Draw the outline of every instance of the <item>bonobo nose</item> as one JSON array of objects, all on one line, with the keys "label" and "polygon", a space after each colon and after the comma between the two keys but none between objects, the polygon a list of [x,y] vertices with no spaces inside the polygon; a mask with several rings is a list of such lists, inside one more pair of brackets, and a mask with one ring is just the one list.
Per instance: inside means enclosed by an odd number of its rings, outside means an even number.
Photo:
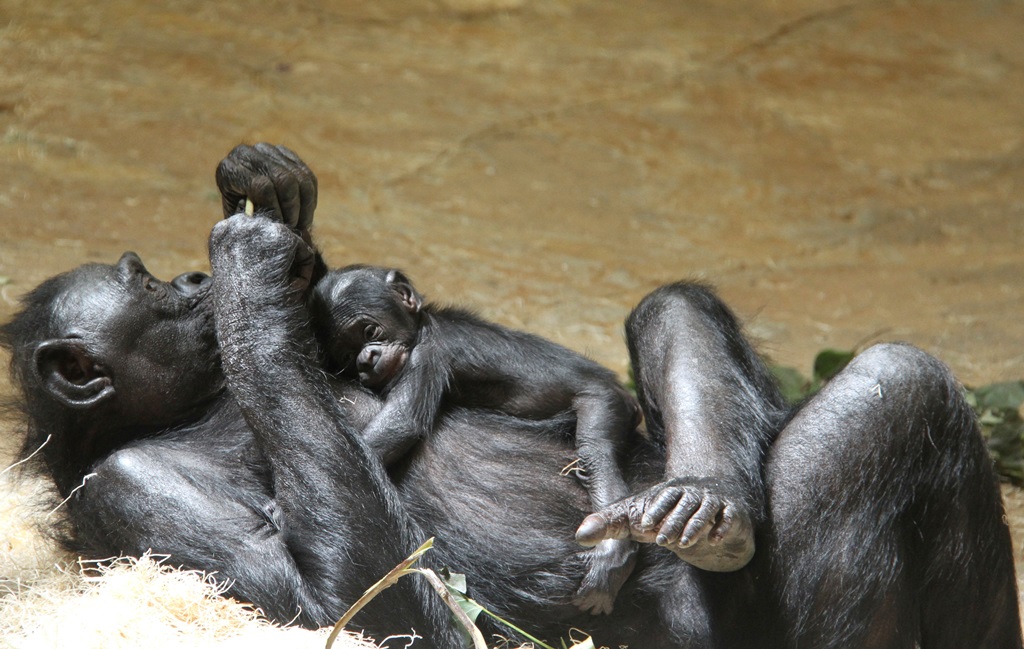
[{"label": "bonobo nose", "polygon": [[362,349],[357,358],[357,370],[369,372],[373,370],[381,354],[380,350],[373,346],[367,346]]},{"label": "bonobo nose", "polygon": [[171,282],[172,286],[181,294],[186,297],[192,297],[207,289],[211,278],[203,272],[190,272],[175,277]]}]

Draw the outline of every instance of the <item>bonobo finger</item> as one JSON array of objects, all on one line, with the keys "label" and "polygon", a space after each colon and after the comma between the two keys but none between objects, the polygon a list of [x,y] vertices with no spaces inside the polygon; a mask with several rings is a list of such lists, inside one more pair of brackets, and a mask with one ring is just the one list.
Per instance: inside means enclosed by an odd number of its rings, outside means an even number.
[{"label": "bonobo finger", "polygon": [[656,541],[657,545],[667,545],[677,541],[694,512],[700,507],[702,500],[699,496],[690,491],[686,491],[678,503],[664,519],[658,531]]},{"label": "bonobo finger", "polygon": [[223,215],[227,218],[242,211],[239,207],[245,204],[246,193],[242,185],[244,175],[242,169],[233,158],[229,157],[221,161],[216,170],[216,183],[221,194]]},{"label": "bonobo finger", "polygon": [[306,168],[306,172],[299,177],[300,201],[300,211],[296,222],[295,227],[302,231],[306,231],[311,227],[318,199],[318,186],[316,176]]},{"label": "bonobo finger", "polygon": [[259,143],[253,147],[262,158],[260,166],[272,180],[277,192],[278,201],[281,207],[281,217],[283,222],[297,230],[308,230],[311,225],[317,201],[317,184],[315,175],[295,153],[283,146],[276,146],[265,143]]},{"label": "bonobo finger", "polygon": [[265,142],[257,142],[252,148],[262,159],[274,161],[280,164],[287,159],[285,155],[281,150],[283,147],[276,146]]},{"label": "bonobo finger", "polygon": [[280,159],[289,163],[289,166],[294,167],[298,171],[309,169],[299,156],[290,148],[282,144],[274,145],[275,152],[280,158]]},{"label": "bonobo finger", "polygon": [[706,498],[699,509],[692,515],[679,541],[681,547],[688,547],[697,542],[706,530],[708,530],[718,515],[721,505],[717,498]]},{"label": "bonobo finger", "polygon": [[309,172],[305,164],[292,152],[285,147],[264,142],[260,142],[252,147],[257,155],[253,157],[255,162],[253,168],[269,175],[277,174],[283,177],[297,178],[305,173]]},{"label": "bonobo finger", "polygon": [[289,212],[286,216],[286,223],[299,230],[308,230],[311,226],[317,202],[318,186],[316,176],[294,151],[278,144],[275,148],[274,157],[281,163],[282,167],[286,167],[290,176],[290,180],[295,183],[294,189],[289,186],[289,191],[295,191],[295,212],[291,211],[291,205],[288,206]]},{"label": "bonobo finger", "polygon": [[606,539],[631,539],[649,543],[651,539],[636,529],[641,509],[634,501],[628,499],[613,504],[599,512],[588,515],[580,525],[576,534],[576,541],[586,547],[593,546]]},{"label": "bonobo finger", "polygon": [[585,547],[591,547],[596,545],[607,538],[628,538],[628,524],[618,526],[625,535],[619,535],[614,524],[602,513],[594,513],[587,516],[582,522],[576,531],[575,538],[576,542]]},{"label": "bonobo finger", "polygon": [[645,509],[640,525],[641,529],[648,530],[656,526],[678,502],[683,492],[682,488],[675,486],[671,486],[661,491]]},{"label": "bonobo finger", "polygon": [[292,278],[290,282],[291,289],[302,292],[309,286],[313,271],[314,266],[315,254],[312,248],[303,241],[296,243],[292,271]]},{"label": "bonobo finger", "polygon": [[252,178],[249,186],[248,197],[253,203],[257,212],[279,222],[287,223],[284,219],[284,212],[280,203],[277,190],[271,178],[263,175]]},{"label": "bonobo finger", "polygon": [[[254,180],[268,176],[272,168],[281,165],[268,155],[265,147],[256,146],[238,145],[232,149],[224,159],[219,163],[215,174],[218,188],[222,196],[222,203],[225,219],[241,211],[237,208],[247,197],[258,203],[254,195]],[[264,209],[269,209],[271,205],[257,205]],[[275,151],[274,156],[281,158]]]},{"label": "bonobo finger", "polygon": [[713,545],[719,544],[726,538],[733,526],[736,518],[736,509],[734,505],[730,503],[725,506],[721,513],[720,518],[711,531],[708,536],[709,542]]},{"label": "bonobo finger", "polygon": [[301,159],[300,157],[287,147],[282,145],[276,145],[275,148],[279,154],[293,165],[300,167],[306,167],[305,163]]},{"label": "bonobo finger", "polygon": [[301,190],[299,185],[295,178],[275,178],[276,197],[281,210],[282,222],[291,227],[297,227],[301,217],[302,206],[301,203]]}]

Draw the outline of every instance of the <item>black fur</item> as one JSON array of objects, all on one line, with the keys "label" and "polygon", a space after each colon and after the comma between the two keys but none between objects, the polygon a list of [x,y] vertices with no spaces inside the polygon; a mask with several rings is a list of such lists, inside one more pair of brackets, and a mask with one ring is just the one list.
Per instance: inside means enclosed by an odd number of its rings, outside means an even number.
[{"label": "black fur", "polygon": [[[316,182],[292,153],[260,144],[231,152],[221,187],[229,214],[240,196],[257,196],[261,217],[232,216],[216,226],[209,242],[214,280],[193,273],[168,284],[157,282],[129,254],[116,266],[88,266],[58,277],[25,297],[22,312],[0,330],[28,419],[27,453],[49,437],[40,466],[66,495],[93,474],[65,505],[79,548],[91,558],[153,550],[186,567],[216,572],[239,599],[253,602],[275,620],[316,626],[330,623],[367,587],[431,535],[438,541],[424,563],[467,573],[472,594],[496,613],[554,643],[573,626],[592,632],[598,645],[653,648],[782,647],[956,648],[974,646],[1020,649],[1021,636],[1010,540],[991,463],[957,383],[943,364],[908,345],[880,345],[864,352],[820,393],[790,416],[729,311],[708,288],[682,283],[656,290],[638,306],[626,329],[642,404],[657,445],[634,444],[623,467],[632,495],[592,515],[587,493],[574,478],[558,475],[574,454],[571,415],[533,421],[498,412],[454,407],[387,473],[359,436],[381,407],[378,397],[351,381],[333,381],[321,368],[304,301],[322,263],[308,244]],[[407,577],[367,608],[355,622],[378,637],[414,630],[424,638],[416,646],[453,648],[462,645],[446,610],[422,580]],[[585,616],[572,603],[591,552],[574,543],[574,530],[587,539],[628,538],[641,543],[638,563],[609,616]],[[514,633],[485,620],[485,632]]]},{"label": "black fur", "polygon": [[[571,350],[539,337],[488,322],[465,310],[426,304],[406,276],[398,270],[361,265],[332,271],[315,287],[312,307],[315,325],[329,354],[329,362],[344,372],[357,375],[360,381],[385,396],[383,408],[362,433],[364,440],[389,466],[432,431],[443,406],[496,410],[519,418],[541,420],[571,411],[577,420],[574,439],[579,461],[576,466],[590,493],[591,505],[595,512],[630,494],[619,467],[622,452],[639,422],[639,407],[610,371]],[[602,540],[588,556],[591,565],[574,600],[581,609],[597,614],[611,612],[616,595],[635,565],[636,546],[628,540]]]}]

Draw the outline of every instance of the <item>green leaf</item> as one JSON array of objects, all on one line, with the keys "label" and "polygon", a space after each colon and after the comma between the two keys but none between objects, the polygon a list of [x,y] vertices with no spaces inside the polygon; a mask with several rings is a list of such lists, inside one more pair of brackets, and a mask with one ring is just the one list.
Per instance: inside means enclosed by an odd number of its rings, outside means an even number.
[{"label": "green leaf", "polygon": [[473,600],[463,595],[453,593],[453,597],[470,620],[475,624],[478,617],[483,610],[483,607]]},{"label": "green leaf", "polygon": [[811,392],[811,381],[804,376],[797,370],[791,367],[773,365],[769,367],[776,380],[785,399],[791,403],[795,403],[808,396]]},{"label": "green leaf", "polygon": [[463,594],[456,591],[452,591],[452,595],[463,611],[471,621],[475,623],[480,613],[484,610],[482,606],[472,599]]},{"label": "green leaf", "polygon": [[1024,380],[1013,381],[993,384],[980,387],[973,391],[978,407],[982,409],[1005,409],[1018,410],[1024,402]]},{"label": "green leaf", "polygon": [[1004,414],[1000,411],[994,412],[990,410],[983,410],[979,416],[979,422],[984,426],[995,426],[1004,422],[1005,418]]},{"label": "green leaf", "polygon": [[446,569],[439,574],[447,587],[454,592],[465,595],[467,592],[467,582],[465,574],[451,572]]},{"label": "green leaf", "polygon": [[1018,485],[1024,484],[1024,420],[1019,409],[1024,400],[1024,381],[1013,381],[983,386],[975,390],[966,390],[966,397],[976,414],[991,457],[1000,476]]},{"label": "green leaf", "polygon": [[467,581],[465,575],[460,573],[455,573],[444,570],[440,575],[442,580],[452,596],[462,610],[471,621],[475,623],[479,615],[484,609],[476,602],[467,596]]},{"label": "green leaf", "polygon": [[978,407],[978,401],[976,396],[973,390],[968,388],[964,388],[964,395],[967,402],[970,407],[976,411],[977,411]]},{"label": "green leaf", "polygon": [[813,378],[815,383],[823,383],[828,381],[841,371],[855,356],[855,351],[845,350],[826,349],[819,352],[814,361],[813,368]]}]

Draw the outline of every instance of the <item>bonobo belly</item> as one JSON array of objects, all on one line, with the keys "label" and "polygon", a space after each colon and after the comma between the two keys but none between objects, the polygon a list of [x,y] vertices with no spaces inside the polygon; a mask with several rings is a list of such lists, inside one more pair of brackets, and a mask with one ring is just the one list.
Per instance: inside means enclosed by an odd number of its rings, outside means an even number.
[{"label": "bonobo belly", "polygon": [[711,646],[682,628],[682,637],[667,628],[662,618],[665,581],[675,581],[685,593],[690,568],[662,549],[652,546],[642,548],[637,570],[620,593],[611,616],[588,616],[570,602],[587,567],[587,550],[574,542],[575,528],[591,510],[588,494],[571,468],[576,453],[570,440],[572,421],[526,422],[500,414],[477,411],[455,411],[444,418],[436,431],[421,443],[393,472],[409,514],[418,520],[426,535],[435,537],[435,557],[441,564],[466,575],[471,596],[492,611],[555,645],[573,628],[584,630],[603,646],[692,647]]},{"label": "bonobo belly", "polygon": [[[428,533],[437,537],[437,551],[453,561],[451,567],[461,572],[480,571],[489,581],[549,572],[565,573],[561,579],[553,575],[541,585],[549,598],[572,593],[574,556],[586,551],[574,542],[575,528],[590,511],[589,497],[570,466],[575,458],[573,446],[558,434],[558,425],[545,426],[540,422],[526,422],[494,412],[459,410],[442,419],[436,431],[416,448],[392,474],[401,490],[410,515],[416,518]],[[501,565],[500,575],[493,573]]]}]

